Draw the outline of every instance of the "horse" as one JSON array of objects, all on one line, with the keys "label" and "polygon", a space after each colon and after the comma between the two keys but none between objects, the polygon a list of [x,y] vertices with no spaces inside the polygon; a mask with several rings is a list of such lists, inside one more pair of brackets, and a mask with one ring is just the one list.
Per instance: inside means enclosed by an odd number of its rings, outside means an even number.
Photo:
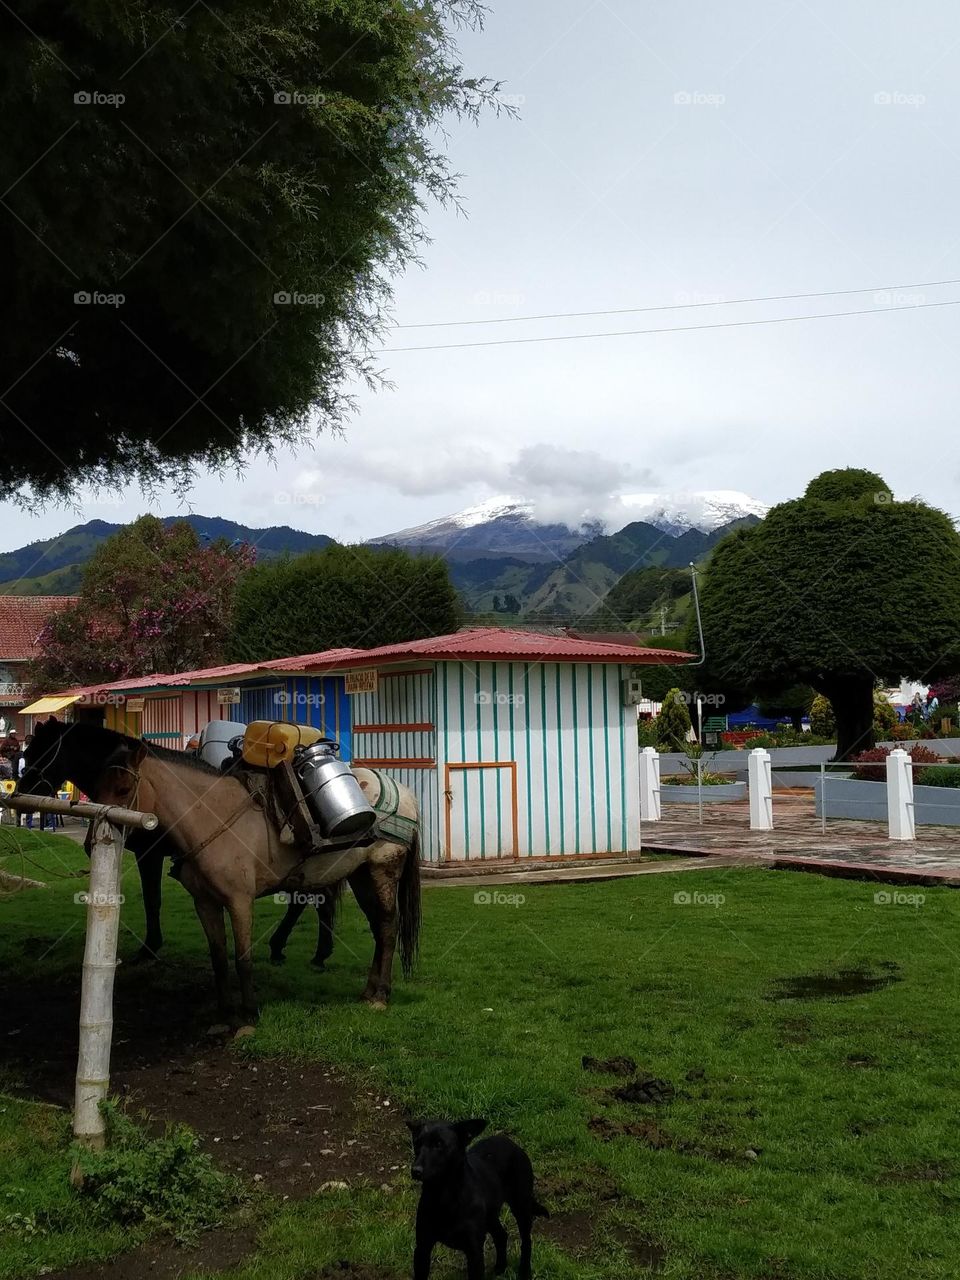
[{"label": "horse", "polygon": [[[385,1008],[391,995],[393,960],[398,943],[403,974],[409,976],[418,950],[420,929],[419,816],[415,796],[397,783],[398,804],[393,828],[371,844],[314,854],[283,841],[259,801],[239,780],[185,754],[84,722],[65,724],[52,719],[36,727],[20,786],[25,793],[56,786],[65,776],[96,802],[153,812],[179,854],[174,873],[190,893],[208,941],[220,1014],[229,1017],[229,977],[224,910],[230,915],[243,1020],[254,1021],[258,1015],[253,978],[252,936],[253,904],[257,898],[282,891],[312,894],[347,880],[368,922],[376,945],[362,999],[375,1008]],[[369,802],[375,806],[387,781],[373,770],[358,768],[353,771]]]},{"label": "horse", "polygon": [[[140,878],[145,921],[145,933],[141,947],[129,963],[136,964],[156,960],[163,942],[161,914],[163,863],[169,856],[175,863],[181,856],[180,850],[167,833],[159,828],[153,831],[131,828],[125,834],[125,847],[134,854]],[[322,894],[312,895],[318,926],[316,950],[310,964],[322,972],[334,949],[334,919],[340,886],[331,886]],[[269,939],[271,964],[282,965],[285,960],[284,951],[290,935],[308,905],[307,901],[291,899],[284,917]],[[90,856],[93,828],[91,824],[84,842],[85,852]]]}]

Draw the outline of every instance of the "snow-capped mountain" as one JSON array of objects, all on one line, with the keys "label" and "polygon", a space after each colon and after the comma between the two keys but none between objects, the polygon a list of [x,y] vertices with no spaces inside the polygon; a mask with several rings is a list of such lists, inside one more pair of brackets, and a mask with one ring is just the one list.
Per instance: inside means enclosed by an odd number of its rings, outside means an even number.
[{"label": "snow-capped mountain", "polygon": [[706,533],[749,515],[762,519],[770,507],[740,491],[718,490],[663,494],[651,493],[624,495],[620,498],[630,521],[642,520],[670,533],[680,534],[694,527]]},{"label": "snow-capped mountain", "polygon": [[534,503],[511,497],[495,497],[451,515],[370,540],[374,543],[428,549],[443,553],[447,558],[491,554],[517,554],[529,559],[549,560],[564,556],[604,529],[599,522],[587,522],[575,530],[564,523],[536,520]]},{"label": "snow-capped mountain", "polygon": [[427,548],[448,553],[484,552],[555,555],[569,551],[601,533],[614,533],[637,520],[645,522],[675,536],[694,528],[707,533],[746,516],[763,517],[768,509],[767,505],[739,491],[722,490],[679,493],[640,493],[612,498],[601,513],[585,512],[581,518],[567,516],[566,523],[540,515],[540,504],[514,496],[497,496],[453,514],[373,539],[375,543]]}]

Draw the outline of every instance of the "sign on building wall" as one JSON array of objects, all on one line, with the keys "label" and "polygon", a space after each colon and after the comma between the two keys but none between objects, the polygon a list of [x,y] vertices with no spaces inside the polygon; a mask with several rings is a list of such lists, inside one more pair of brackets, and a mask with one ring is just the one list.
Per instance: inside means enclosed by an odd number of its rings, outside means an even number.
[{"label": "sign on building wall", "polygon": [[233,688],[219,688],[217,691],[217,701],[218,705],[239,705],[241,700],[241,691],[239,687]]},{"label": "sign on building wall", "polygon": [[145,697],[131,697],[126,699],[125,706],[125,710],[127,714],[142,714],[145,708]]},{"label": "sign on building wall", "polygon": [[369,694],[375,694],[378,690],[378,673],[377,669],[373,669],[357,672],[345,674],[345,691],[348,695]]}]

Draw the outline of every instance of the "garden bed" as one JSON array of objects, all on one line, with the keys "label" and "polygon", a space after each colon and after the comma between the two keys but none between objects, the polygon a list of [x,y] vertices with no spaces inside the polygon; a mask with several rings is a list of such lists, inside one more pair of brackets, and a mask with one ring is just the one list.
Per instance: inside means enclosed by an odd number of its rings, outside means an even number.
[{"label": "garden bed", "polygon": [[[734,781],[717,784],[705,784],[702,788],[703,799],[712,803],[740,801],[747,798],[747,782]],[[701,789],[694,783],[664,783],[660,790],[661,802],[674,803],[697,803]]]}]

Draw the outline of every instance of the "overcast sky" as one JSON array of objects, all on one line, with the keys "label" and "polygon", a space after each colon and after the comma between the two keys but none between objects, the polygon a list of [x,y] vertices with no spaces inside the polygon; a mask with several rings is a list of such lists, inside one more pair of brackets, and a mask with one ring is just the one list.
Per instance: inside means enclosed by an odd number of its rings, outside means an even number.
[{"label": "overcast sky", "polygon": [[[891,0],[736,0],[730,4],[628,0],[494,0],[486,30],[461,42],[467,68],[503,79],[522,116],[452,130],[449,147],[470,216],[432,209],[426,263],[396,284],[396,320],[400,325],[664,305],[832,290],[871,290],[855,296],[467,328],[399,329],[388,347],[716,323],[871,308],[878,314],[777,325],[445,351],[390,351],[382,359],[394,389],[360,396],[360,409],[343,440],[320,440],[314,452],[283,456],[274,471],[254,461],[243,481],[203,479],[192,492],[192,509],[261,525],[285,523],[352,541],[416,524],[504,491],[525,494],[575,514],[601,508],[611,493],[643,489],[741,489],[768,503],[793,496],[822,468],[857,464],[879,470],[902,496],[915,494],[960,515],[957,338],[960,308],[913,306],[960,298],[960,286],[888,288],[960,277],[960,7],[948,0],[915,6]],[[85,519],[127,520],[147,509],[176,512],[173,499],[153,505],[130,492],[28,516],[8,507],[0,531],[4,549],[47,536]]]}]

